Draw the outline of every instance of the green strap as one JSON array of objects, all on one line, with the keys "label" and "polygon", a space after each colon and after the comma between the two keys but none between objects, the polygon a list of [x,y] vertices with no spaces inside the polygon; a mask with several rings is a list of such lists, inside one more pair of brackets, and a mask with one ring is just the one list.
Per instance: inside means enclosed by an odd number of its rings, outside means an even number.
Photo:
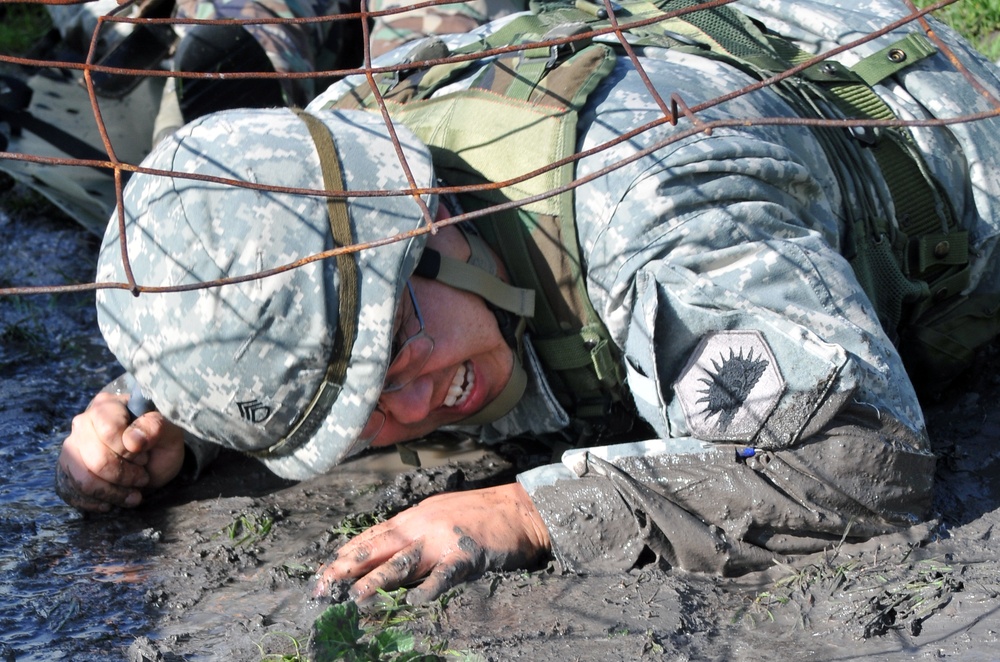
[{"label": "green strap", "polygon": [[[905,130],[883,130],[883,136],[869,145],[892,196],[900,229],[911,238],[955,228],[952,211]],[[850,69],[833,60],[826,60],[813,65],[800,74],[801,78],[820,85],[848,118],[887,120],[897,117],[891,109],[870,87],[937,52],[932,42],[922,33],[912,33],[864,59]],[[788,40],[764,34],[741,13],[728,6],[720,6],[683,15],[679,19],[697,28],[714,50],[767,74],[779,72],[813,57]],[[698,3],[693,0],[667,0],[658,4],[663,11],[694,8]]]},{"label": "green strap", "polygon": [[902,39],[864,59],[852,67],[852,71],[862,78],[867,85],[872,86],[879,83],[886,78],[937,52],[936,46],[922,33],[911,33]]},{"label": "green strap", "polygon": [[[272,457],[289,454],[308,442],[327,417],[342,389],[357,333],[359,318],[359,270],[356,255],[344,253],[335,257],[340,278],[338,319],[332,357],[322,384],[297,423],[283,439],[266,449],[249,453],[258,457]],[[299,109],[295,109],[296,114],[304,121],[315,144],[320,159],[325,191],[344,191],[342,172],[331,133],[319,119]],[[346,198],[328,197],[327,203],[330,228],[335,248],[354,244]]]},{"label": "green strap", "polygon": [[[908,237],[915,238],[954,230],[957,226],[953,211],[924,162],[907,130],[900,128],[869,132],[872,138],[868,147],[877,163],[892,197],[899,229]],[[827,60],[813,65],[802,72],[802,78],[822,86],[847,118],[883,120],[895,119],[895,112],[869,87],[935,53],[935,46],[922,33],[912,33],[858,62],[854,67],[848,68],[835,61]],[[803,62],[812,57],[785,40],[774,39],[771,44],[793,64]],[[925,259],[915,261],[905,252],[900,255],[905,271],[912,277],[923,277],[933,261]],[[952,241],[956,245],[963,239],[956,235]]]},{"label": "green strap", "polygon": [[[345,377],[359,322],[359,269],[355,254],[344,253],[335,257],[340,278],[337,335],[333,359],[327,373],[327,380],[341,385]],[[343,176],[331,133],[324,123],[309,113],[296,109],[298,116],[304,120],[315,143],[320,160],[325,190],[330,191],[344,191]],[[341,197],[327,197],[327,204],[330,228],[335,248],[349,246],[354,243],[346,199]]]},{"label": "green strap", "polygon": [[535,308],[535,292],[529,289],[512,286],[483,270],[460,260],[444,255],[440,255],[440,262],[437,274],[429,277],[457,289],[477,294],[494,305],[514,314],[524,317],[533,316]]},{"label": "green strap", "polygon": [[[879,165],[894,202],[898,226],[908,237],[915,238],[954,230],[957,226],[951,206],[942,194],[907,131],[902,129],[886,131],[885,136],[870,148]],[[895,114],[871,88],[869,81],[879,81],[936,52],[933,46],[923,34],[913,33],[859,62],[852,70],[861,78],[861,82],[831,86],[830,90],[844,111],[850,116],[879,119],[895,118]],[[922,259],[916,264],[907,264],[908,270],[913,270],[912,277],[923,277],[933,260]],[[957,245],[962,238],[956,235],[951,241]]]}]

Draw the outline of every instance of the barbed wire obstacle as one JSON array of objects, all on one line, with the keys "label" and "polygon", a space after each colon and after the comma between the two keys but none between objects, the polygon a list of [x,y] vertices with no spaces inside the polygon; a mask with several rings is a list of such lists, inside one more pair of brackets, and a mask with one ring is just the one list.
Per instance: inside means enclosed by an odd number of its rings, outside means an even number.
[{"label": "barbed wire obstacle", "polygon": [[[26,83],[5,78],[0,89],[6,99],[23,101],[23,106],[3,109],[7,132],[0,156],[0,168],[43,194],[95,234],[103,234],[109,219],[123,225],[122,189],[129,176],[140,171],[157,176],[199,178],[195,175],[152,170],[139,165],[151,148],[155,120],[167,79],[312,79],[324,82],[358,75],[372,83],[379,74],[543,48],[550,49],[599,38],[617,41],[647,82],[647,90],[661,111],[661,117],[619,138],[616,143],[669,122],[676,127],[668,137],[630,159],[694,135],[730,126],[763,125],[817,125],[837,127],[931,126],[972,122],[1000,114],[1000,101],[973,77],[924,17],[958,0],[944,0],[920,10],[910,4],[911,14],[855,41],[799,62],[794,68],[708,101],[691,106],[676,92],[655,88],[645,76],[642,63],[624,34],[627,29],[682,16],[695,10],[729,4],[732,0],[708,1],[685,10],[632,22],[628,16],[616,16],[616,6],[607,0],[581,1],[610,22],[610,26],[546,40],[492,48],[474,55],[453,55],[382,67],[372,66],[371,25],[374,18],[401,17],[451,2],[435,0],[378,11],[370,10],[367,0],[355,0],[357,6],[339,14],[296,19],[206,20],[182,19],[165,15],[161,1],[126,2],[99,16],[85,54],[80,60],[0,56],[0,61],[29,72]],[[911,24],[924,33],[948,59],[954,69],[988,100],[989,110],[941,120],[855,119],[838,120],[772,117],[703,121],[704,110],[774,84],[903,24]],[[161,49],[164,59],[129,68],[105,64],[100,60],[103,35],[144,28],[159,39],[171,31],[195,24],[227,25],[310,24],[341,21],[341,28],[362,34],[357,66],[304,72],[248,71],[222,74],[172,71],[168,65],[169,48]],[[46,293],[116,287],[140,293],[216,286],[226,281],[212,281],[176,288],[150,288],[132,280],[128,244],[122,240],[122,256],[128,281],[39,287],[12,286],[0,289],[0,295]],[[622,162],[560,187],[438,222],[428,216],[419,232],[433,232],[439,225],[456,223],[560,194],[626,163]],[[241,281],[293,269],[309,262],[371,247],[373,242],[339,248],[283,265],[274,265]],[[479,189],[506,189],[583,158],[584,154],[576,154],[506,181],[483,184]],[[207,177],[211,181],[283,193],[345,197],[347,193],[285,188]],[[413,188],[397,191],[350,191],[352,197],[461,192],[463,187]],[[372,91],[384,121],[391,129],[395,123],[376,85]],[[385,238],[377,244],[404,239],[406,235]],[[588,154],[613,147],[610,143],[591,149]],[[405,170],[405,158],[397,143],[397,153]],[[45,4],[66,6],[70,3],[54,0]]]}]

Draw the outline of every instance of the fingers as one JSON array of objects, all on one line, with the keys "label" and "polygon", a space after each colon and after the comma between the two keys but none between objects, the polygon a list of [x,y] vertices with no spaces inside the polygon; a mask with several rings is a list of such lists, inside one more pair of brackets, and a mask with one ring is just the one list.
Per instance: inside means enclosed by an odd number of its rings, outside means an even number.
[{"label": "fingers", "polygon": [[[482,574],[485,569],[485,552],[466,538],[460,538],[467,543],[448,547],[437,559],[427,559],[427,546],[423,538],[412,542],[394,554],[387,554],[386,549],[398,549],[397,536],[392,529],[370,530],[367,537],[359,536],[343,547],[333,561],[321,569],[314,596],[335,595],[340,598],[346,597],[363,606],[378,598],[380,590],[387,591],[412,585],[422,578],[427,578],[407,593],[407,601],[413,605],[430,601],[461,582]],[[358,578],[344,596],[338,582]]]},{"label": "fingers", "polygon": [[361,606],[377,596],[379,589],[387,591],[411,584],[425,573],[422,570],[423,542],[417,542],[404,549],[354,583],[349,592],[350,598]]},{"label": "fingers", "polygon": [[162,415],[155,411],[144,414],[136,419],[122,432],[121,437],[124,452],[123,456],[136,463],[145,464],[145,462],[140,462],[148,453],[158,448],[171,430],[167,421]]},{"label": "fingers", "polygon": [[124,487],[142,488],[148,483],[149,478],[144,466],[148,460],[148,454],[144,452],[131,452],[125,447],[122,438],[127,430],[122,428],[127,424],[127,417],[118,416],[114,408],[102,407],[95,411],[89,410],[74,418],[71,435],[64,441],[60,462],[70,475],[85,485],[90,482],[89,474],[103,482]]},{"label": "fingers", "polygon": [[[402,587],[410,586],[426,574],[422,566],[423,543],[415,543],[395,555],[356,581],[345,594],[338,584],[343,578],[337,576],[332,570],[332,564],[322,571],[313,597],[331,595],[338,599],[351,599],[360,606],[365,606],[380,598],[380,591],[389,591]],[[456,552],[438,561],[424,581],[407,592],[407,602],[411,604],[422,604],[435,599],[449,589],[460,583],[479,575],[484,571],[480,560],[462,552]]]},{"label": "fingers", "polygon": [[164,418],[156,412],[145,414],[133,420],[126,406],[126,401],[123,397],[101,392],[95,397],[86,411],[73,419],[73,431],[86,437],[91,436],[98,439],[114,452],[125,459],[140,464],[144,463],[144,454],[156,446],[156,440],[160,438],[166,423]]},{"label": "fingers", "polygon": [[95,512],[109,512],[113,506],[134,507],[142,501],[142,494],[138,489],[120,486],[104,480],[89,471],[81,470],[82,461],[72,459],[72,450],[67,451],[65,447],[57,463],[55,485],[56,493],[70,505],[82,511]]},{"label": "fingers", "polygon": [[321,570],[316,596],[322,595],[337,582],[356,579],[348,595],[360,604],[377,596],[379,590],[390,590],[424,581],[408,592],[408,602],[430,601],[457,584],[480,575],[487,569],[507,569],[532,565],[550,549],[547,531],[528,495],[520,485],[512,484],[464,492],[447,493],[430,497],[419,504],[366,531],[342,547],[336,559]]},{"label": "fingers", "polygon": [[364,531],[349,541],[339,550],[336,558],[329,565],[329,571],[338,579],[356,579],[368,573],[376,567],[385,563],[394,555],[418,540],[420,536],[408,535],[401,517],[398,514],[395,518],[380,523]]},{"label": "fingers", "polygon": [[484,571],[477,559],[462,555],[458,555],[449,562],[439,563],[424,582],[409,590],[406,597],[408,603],[415,605],[427,603],[435,599],[458,584],[481,575]]},{"label": "fingers", "polygon": [[128,414],[123,399],[111,394],[103,393],[95,397],[86,411],[74,417],[70,436],[65,439],[57,462],[55,482],[56,491],[66,502],[80,510],[96,512],[108,512],[113,506],[134,507],[142,501],[141,489],[149,483],[150,477],[144,466],[149,460],[147,433],[141,426],[130,427]]},{"label": "fingers", "polygon": [[319,580],[314,591],[314,597],[330,594],[340,581],[360,578],[391,557],[393,553],[406,545],[403,539],[394,537],[391,520],[379,524],[363,532],[344,545],[331,562],[321,567],[319,571]]}]

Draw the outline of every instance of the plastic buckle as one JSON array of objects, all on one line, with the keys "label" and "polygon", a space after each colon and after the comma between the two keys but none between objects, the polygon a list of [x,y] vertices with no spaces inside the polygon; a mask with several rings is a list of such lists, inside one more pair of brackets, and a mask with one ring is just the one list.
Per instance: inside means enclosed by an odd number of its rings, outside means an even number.
[{"label": "plastic buckle", "polygon": [[[549,46],[548,53],[545,65],[545,69],[551,69],[555,67],[561,58],[575,54],[588,46],[592,43],[592,38],[588,37],[581,39],[561,44]],[[590,26],[581,22],[575,22],[556,26],[543,35],[541,42],[569,37],[590,32]]]}]

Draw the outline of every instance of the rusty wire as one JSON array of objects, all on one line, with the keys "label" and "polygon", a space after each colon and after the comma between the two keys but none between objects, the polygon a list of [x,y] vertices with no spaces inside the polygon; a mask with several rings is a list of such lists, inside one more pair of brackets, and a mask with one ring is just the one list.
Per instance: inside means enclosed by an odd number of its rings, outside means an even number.
[{"label": "rusty wire", "polygon": [[[907,0],[911,14],[857,40],[811,58],[782,73],[691,107],[678,93],[669,93],[667,102],[645,74],[642,64],[623,34],[628,29],[683,15],[683,11],[631,22],[617,20],[608,0],[599,0],[608,12],[610,27],[551,40],[495,48],[475,54],[456,55],[423,61],[428,65],[453,63],[542,47],[560,46],[576,40],[611,34],[618,39],[663,115],[609,142],[575,154],[509,180],[470,186],[417,187],[395,133],[393,121],[375,82],[375,75],[413,69],[414,63],[373,67],[369,35],[369,19],[453,2],[455,0],[429,0],[403,8],[369,11],[367,0],[361,0],[360,11],[333,16],[286,19],[275,18],[200,20],[195,19],[134,17],[119,15],[132,6],[136,0],[122,1],[118,9],[99,19],[85,62],[46,61],[0,54],[0,61],[25,67],[52,67],[81,71],[107,160],[67,158],[0,152],[0,159],[22,160],[45,165],[87,167],[112,170],[115,180],[116,212],[122,256],[127,282],[96,282],[65,285],[0,288],[0,295],[76,292],[107,288],[126,289],[136,294],[185,291],[264,278],[342,254],[372,248],[465,221],[558,195],[692,135],[726,127],[776,125],[847,127],[943,126],[1000,116],[1000,101],[966,70],[944,41],[937,36],[925,16],[959,0],[943,0],[920,10]],[[364,75],[371,87],[383,119],[393,139],[397,155],[409,183],[407,190],[338,192],[273,186],[202,175],[158,170],[120,160],[103,117],[92,77],[95,72],[129,76],[192,78],[214,78],[221,74],[116,68],[95,63],[99,33],[107,23],[190,24],[233,24],[314,23],[324,21],[354,21],[363,34],[362,67],[294,73],[258,72],[225,73],[225,78],[338,78],[351,75]],[[134,282],[125,234],[122,184],[125,173],[180,177],[280,193],[334,197],[412,196],[421,204],[426,222],[421,229],[371,242],[338,248],[243,276],[170,287],[147,286]],[[908,23],[918,24],[954,67],[989,103],[988,111],[946,119],[920,120],[836,120],[781,117],[703,121],[698,114],[709,108],[773,85],[811,66]],[[435,221],[419,196],[430,193],[438,194],[502,189],[525,181],[612,147],[663,124],[677,125],[688,122],[663,140],[625,159],[547,192],[455,216],[443,221]],[[74,4],[74,0],[29,0],[25,4]],[[727,5],[735,0],[708,0],[697,8]]]}]

